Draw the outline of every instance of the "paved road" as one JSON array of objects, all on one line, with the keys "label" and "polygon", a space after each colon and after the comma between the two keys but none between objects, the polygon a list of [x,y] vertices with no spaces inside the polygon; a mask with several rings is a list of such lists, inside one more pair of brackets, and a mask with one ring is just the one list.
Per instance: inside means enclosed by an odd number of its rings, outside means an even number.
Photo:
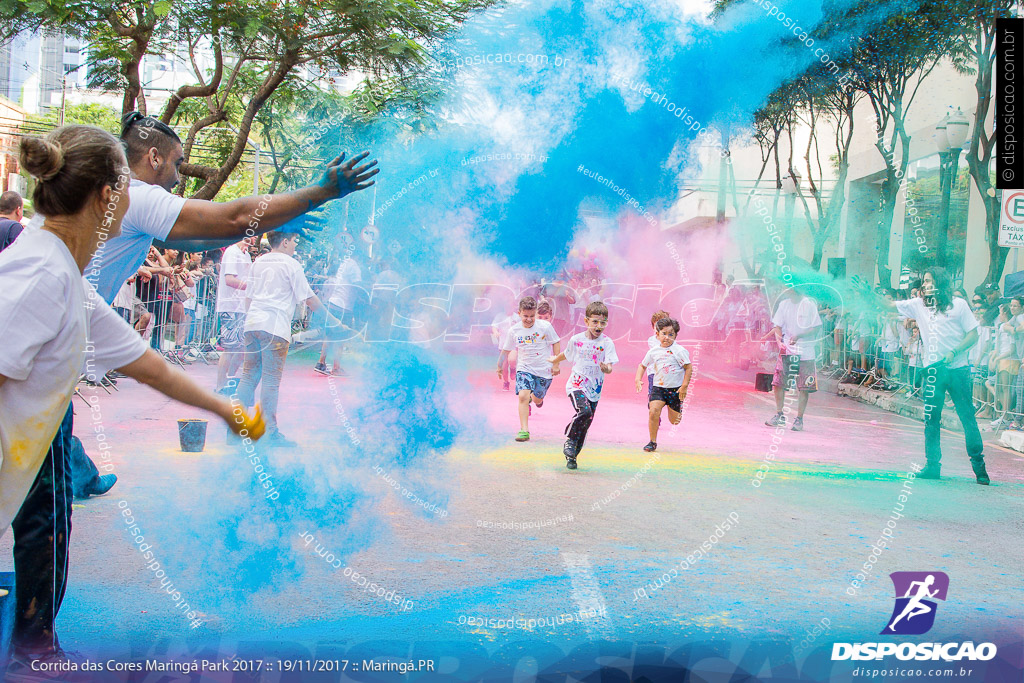
[{"label": "paved road", "polygon": [[[531,422],[532,441],[515,444],[514,397],[494,386],[487,362],[460,357],[452,365],[473,370],[454,387],[446,407],[467,424],[448,455],[403,465],[402,449],[356,454],[353,447],[388,439],[357,419],[368,388],[358,377],[328,379],[315,375],[301,353],[288,366],[282,394],[282,429],[303,448],[262,455],[281,497],[267,501],[249,459],[226,446],[222,426],[211,426],[205,454],[178,452],[174,419],[194,414],[125,379],[115,395],[99,394],[100,417],[120,480],[111,494],[76,506],[71,581],[58,629],[65,644],[84,651],[170,652],[247,640],[299,643],[438,640],[494,648],[512,640],[546,641],[568,646],[598,637],[676,643],[710,636],[795,638],[827,618],[832,637],[877,634],[892,608],[891,571],[937,569],[950,574],[950,596],[931,635],[1013,633],[1024,603],[1020,578],[1024,465],[1021,455],[991,444],[987,451],[993,486],[975,485],[959,434],[944,433],[944,480],[903,483],[907,472],[924,461],[921,424],[823,391],[813,397],[804,433],[785,432],[774,458],[766,461],[774,432],[761,423],[773,413],[769,398],[752,390],[749,374],[703,363],[681,426],[663,433],[657,454],[641,452],[646,439],[644,402],[631,391],[632,365],[612,374],[577,472],[565,470],[560,436],[571,412],[559,379]],[[853,596],[846,592],[898,504],[901,491],[909,491],[888,545]],[[127,507],[165,573],[164,586],[137,549],[123,519]],[[75,428],[92,454],[99,452],[83,402]],[[0,570],[10,570],[10,533],[1,538]],[[176,603],[187,602],[202,623],[193,629]],[[355,572],[382,587],[383,598],[360,587]],[[195,375],[212,384],[213,369],[194,365]]]}]

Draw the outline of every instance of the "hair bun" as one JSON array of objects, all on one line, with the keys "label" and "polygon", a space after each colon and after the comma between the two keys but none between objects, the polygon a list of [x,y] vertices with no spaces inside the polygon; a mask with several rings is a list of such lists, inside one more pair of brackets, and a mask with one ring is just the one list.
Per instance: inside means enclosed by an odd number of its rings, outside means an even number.
[{"label": "hair bun", "polygon": [[64,166],[64,155],[61,147],[45,139],[36,137],[28,137],[21,140],[20,151],[20,165],[32,176],[38,180],[45,182],[55,177]]}]

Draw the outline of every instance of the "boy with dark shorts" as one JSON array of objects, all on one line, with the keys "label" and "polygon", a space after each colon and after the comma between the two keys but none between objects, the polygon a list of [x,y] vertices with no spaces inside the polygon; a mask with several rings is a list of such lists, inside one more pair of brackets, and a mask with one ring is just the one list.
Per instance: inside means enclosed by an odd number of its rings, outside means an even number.
[{"label": "boy with dark shorts", "polygon": [[549,362],[549,355],[559,353],[560,347],[558,336],[550,322],[537,320],[538,304],[532,296],[526,296],[520,300],[518,312],[520,320],[509,329],[501,345],[497,369],[499,377],[503,377],[505,364],[511,350],[517,350],[517,359],[515,379],[515,388],[518,399],[520,430],[515,438],[519,443],[529,440],[528,422],[531,400],[540,408],[554,376],[559,373],[558,363]]},{"label": "boy with dark shorts", "polygon": [[785,427],[784,402],[785,391],[793,389],[799,390],[798,414],[792,426],[793,431],[803,431],[803,416],[808,402],[809,394],[817,390],[815,367],[815,340],[823,325],[814,301],[790,287],[784,294],[772,319],[773,327],[771,332],[776,338],[780,351],[773,380],[773,384],[777,413],[764,424],[774,427]]},{"label": "boy with dark shorts", "polygon": [[582,450],[589,427],[592,423],[603,385],[604,375],[612,372],[613,365],[619,361],[611,339],[602,333],[608,322],[608,309],[601,301],[594,301],[587,305],[585,312],[586,331],[576,334],[568,341],[565,351],[549,359],[554,365],[567,359],[573,362],[573,370],[566,384],[566,392],[576,412],[575,416],[566,429],[567,439],[563,449],[568,469],[576,469],[578,453]]},{"label": "boy with dark shorts", "polygon": [[653,385],[649,392],[649,428],[650,442],[642,449],[647,452],[654,452],[657,447],[657,437],[662,409],[667,406],[669,410],[669,420],[674,426],[680,423],[682,402],[685,398],[692,373],[692,367],[688,353],[685,348],[675,343],[680,327],[678,322],[669,317],[658,320],[655,326],[658,347],[650,348],[638,367],[635,379],[636,392],[642,391],[642,377],[649,368],[653,371],[647,376],[653,379]]}]

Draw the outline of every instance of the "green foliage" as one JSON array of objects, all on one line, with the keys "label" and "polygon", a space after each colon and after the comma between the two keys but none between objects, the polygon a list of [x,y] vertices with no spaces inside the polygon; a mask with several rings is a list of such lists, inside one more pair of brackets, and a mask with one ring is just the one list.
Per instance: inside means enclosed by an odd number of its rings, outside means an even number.
[{"label": "green foliage", "polygon": [[[70,104],[65,107],[64,124],[77,124],[97,126],[115,135],[120,134],[120,124],[119,113],[111,107],[96,103],[84,103],[80,104]],[[30,123],[44,125],[48,128],[56,128],[59,122],[59,108],[54,107],[45,115],[31,115],[27,118]]]},{"label": "green foliage", "polygon": [[[217,69],[195,72],[195,85],[178,90],[162,116],[167,122],[193,132],[195,143],[188,151],[187,163],[215,169],[199,181],[190,182],[189,190],[208,198],[214,196],[243,157],[249,127],[269,137],[285,118],[299,118],[297,131],[318,121],[309,108],[333,96],[326,74],[337,78],[355,72],[369,75],[366,90],[372,94],[351,111],[353,121],[369,121],[387,112],[404,126],[423,128],[429,105],[424,101],[439,92],[435,87],[423,88],[416,80],[431,70],[428,53],[472,13],[495,4],[496,0],[141,0],[129,4],[95,0],[0,0],[0,39],[27,30],[59,30],[84,40],[89,53],[89,85],[122,94],[125,112],[144,106],[139,65],[145,55],[159,55],[191,64],[195,49],[214,49]],[[221,132],[201,133],[211,127],[234,132],[233,139]],[[307,74],[323,74],[323,82],[311,83]],[[270,115],[258,119],[262,107],[271,106]],[[279,145],[289,133],[284,130]]]}]

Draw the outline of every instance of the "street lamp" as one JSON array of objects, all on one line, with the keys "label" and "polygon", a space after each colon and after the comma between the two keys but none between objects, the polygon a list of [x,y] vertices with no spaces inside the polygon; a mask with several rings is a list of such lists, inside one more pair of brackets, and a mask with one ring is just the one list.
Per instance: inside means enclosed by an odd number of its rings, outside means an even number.
[{"label": "street lamp", "polygon": [[943,267],[947,265],[951,194],[957,171],[961,149],[967,139],[969,124],[967,119],[958,106],[955,113],[948,113],[935,129],[935,139],[940,161],[940,184],[941,202],[936,249],[939,265]]}]

